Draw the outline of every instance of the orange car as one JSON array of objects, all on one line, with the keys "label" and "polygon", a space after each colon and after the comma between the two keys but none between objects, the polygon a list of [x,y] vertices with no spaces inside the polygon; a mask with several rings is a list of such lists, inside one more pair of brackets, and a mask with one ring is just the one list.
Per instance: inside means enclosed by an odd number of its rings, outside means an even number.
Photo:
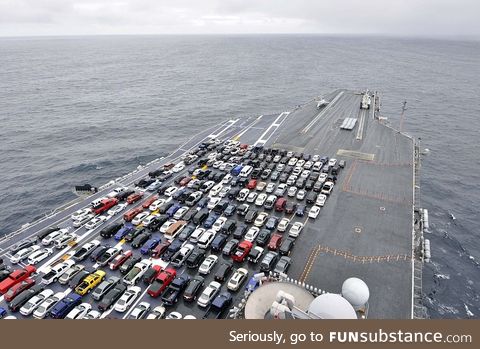
[{"label": "orange car", "polygon": [[143,197],[143,193],[133,193],[127,197],[127,202],[128,204],[132,204],[136,202],[142,198]]}]

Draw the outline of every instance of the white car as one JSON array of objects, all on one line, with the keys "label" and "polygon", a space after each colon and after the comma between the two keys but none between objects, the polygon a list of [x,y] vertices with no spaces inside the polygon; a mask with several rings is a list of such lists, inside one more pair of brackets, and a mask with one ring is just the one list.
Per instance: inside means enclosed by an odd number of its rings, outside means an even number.
[{"label": "white car", "polygon": [[83,208],[78,210],[71,215],[71,219],[74,220],[78,220],[87,215],[91,213],[92,213],[91,208]]},{"label": "white car", "polygon": [[320,212],[321,208],[318,206],[312,206],[310,210],[309,209],[308,217],[313,219],[317,218],[317,217]]},{"label": "white car", "polygon": [[326,180],[326,179],[328,176],[328,174],[326,173],[321,173],[319,176],[319,177],[317,181],[323,184]]},{"label": "white car", "polygon": [[307,179],[310,175],[311,171],[307,170],[305,170],[301,173],[300,178]]},{"label": "white car", "polygon": [[166,310],[164,306],[158,305],[160,306],[155,307],[152,311],[146,318],[147,319],[161,319],[165,316]]},{"label": "white car", "polygon": [[164,193],[165,196],[170,197],[178,190],[178,188],[174,186],[170,186],[172,187],[167,188]]},{"label": "white car", "polygon": [[288,165],[289,166],[295,166],[298,160],[297,158],[293,157],[289,160]]},{"label": "white car", "polygon": [[218,196],[222,198],[226,197],[231,189],[231,186],[224,186],[219,193]]},{"label": "white car", "polygon": [[301,159],[297,161],[296,166],[301,167],[303,167],[305,163],[305,160]]},{"label": "white car", "polygon": [[127,188],[129,187],[118,187],[114,189],[114,190],[107,194],[108,199],[109,198],[113,198],[117,196],[121,193],[129,189]]},{"label": "white car", "polygon": [[123,211],[128,205],[128,203],[121,203],[117,205],[108,210],[107,213],[109,216],[113,216]]},{"label": "white car", "polygon": [[42,245],[47,246],[48,246],[54,243],[54,241],[60,238],[66,233],[70,230],[66,228],[65,229],[61,229],[53,232],[46,236],[42,241]]},{"label": "white car", "polygon": [[220,183],[212,187],[212,188],[209,193],[209,196],[213,197],[217,196],[220,192],[224,186]]},{"label": "white car", "polygon": [[295,197],[298,189],[296,186],[292,186],[288,188],[287,195],[290,197]]},{"label": "white car", "polygon": [[269,217],[269,214],[265,212],[261,212],[256,218],[254,222],[254,226],[257,227],[262,227],[266,222]]},{"label": "white car", "polygon": [[250,192],[250,190],[246,188],[242,189],[242,191],[241,189],[236,198],[238,202],[244,202],[249,194]]},{"label": "white car", "polygon": [[142,226],[148,227],[155,218],[158,217],[158,214],[152,214],[148,215],[145,219],[143,219],[141,223],[144,225]]},{"label": "white car", "polygon": [[273,193],[275,191],[275,187],[276,187],[275,183],[269,183],[266,188],[265,191],[266,189],[266,193]]},{"label": "white car", "polygon": [[254,192],[250,192],[247,197],[246,200],[249,203],[253,203],[255,202],[258,195],[258,193],[253,191]]},{"label": "white car", "polygon": [[255,240],[259,233],[260,229],[257,227],[250,227],[250,228],[245,235],[244,240],[251,242],[252,242]]},{"label": "white car", "polygon": [[208,230],[202,234],[197,243],[198,247],[204,249],[205,249],[209,248],[214,239],[216,235],[216,232],[212,230]]},{"label": "white car", "polygon": [[180,162],[174,166],[171,170],[172,172],[177,173],[181,171],[185,168],[185,166],[184,162]]},{"label": "white car", "polygon": [[33,314],[33,317],[37,319],[42,319],[46,317],[51,309],[61,300],[65,297],[65,293],[63,292],[59,292],[54,294],[54,295],[49,297],[40,304],[36,309]]},{"label": "white car", "polygon": [[60,249],[64,248],[70,243],[76,240],[78,237],[76,234],[72,233],[66,233],[60,238],[56,240],[55,240],[54,244],[55,248]]},{"label": "white car", "polygon": [[292,176],[293,175],[298,177],[301,173],[303,169],[301,168],[303,167],[298,167],[298,166],[294,168],[292,172]]},{"label": "white car", "polygon": [[289,236],[294,238],[298,237],[302,230],[304,225],[300,222],[295,222],[291,227],[289,231]]},{"label": "white car", "polygon": [[52,267],[48,273],[44,274],[41,280],[42,283],[47,285],[57,281],[61,276],[64,272],[74,265],[75,263],[73,260],[69,259],[65,261]]},{"label": "white car", "polygon": [[183,317],[181,313],[175,311],[170,313],[166,316],[165,320],[166,319],[182,319]]},{"label": "white car", "polygon": [[221,201],[221,198],[217,197],[211,197],[207,205],[207,208],[211,210],[212,209]]},{"label": "white car", "polygon": [[[92,213],[90,213],[88,214],[80,217],[76,220],[74,220],[72,225],[73,225],[74,228],[78,228],[85,224],[94,218],[96,216]],[[117,207],[116,205],[115,207]]]},{"label": "white car", "polygon": [[30,255],[29,256],[27,260],[28,264],[34,265],[39,263],[48,257],[53,254],[53,249],[49,248],[44,248],[35,252]]},{"label": "white car", "polygon": [[128,310],[128,309],[134,302],[137,299],[141,292],[141,288],[137,286],[130,286],[120,298],[114,306],[114,309],[118,312],[122,313]]},{"label": "white car", "polygon": [[230,174],[226,174],[228,175],[225,175],[221,182],[222,184],[226,184],[230,182],[232,180],[233,176]]},{"label": "white car", "polygon": [[156,211],[161,205],[165,203],[166,200],[164,199],[157,199],[149,206],[149,210],[152,211]]},{"label": "white car", "polygon": [[333,182],[325,182],[323,185],[321,193],[326,195],[330,195],[332,193],[333,187],[334,186]]},{"label": "white car", "polygon": [[28,247],[21,250],[16,253],[10,258],[10,262],[13,264],[16,264],[23,260],[27,258],[33,253],[39,250],[40,250],[40,246],[36,245],[34,245],[29,247]]},{"label": "white car", "polygon": [[98,319],[100,318],[102,314],[99,311],[95,310],[90,310],[84,315],[82,319],[89,320],[93,320]]},{"label": "white car", "polygon": [[195,179],[190,180],[188,184],[187,183],[187,188],[192,188],[195,184],[199,182],[200,180],[195,178]]},{"label": "white car", "polygon": [[81,319],[92,309],[92,305],[88,303],[81,303],[81,304],[77,306],[69,312],[65,318],[66,319],[73,319],[73,320],[77,319]]},{"label": "white car", "polygon": [[54,293],[53,291],[49,289],[45,289],[37,295],[29,299],[28,302],[21,307],[20,312],[22,315],[27,316],[31,315],[43,301],[52,296]]},{"label": "white car", "polygon": [[316,162],[320,160],[320,155],[316,154],[314,154],[312,158],[312,161],[315,162]]},{"label": "white car", "polygon": [[143,220],[147,218],[149,216],[149,212],[141,212],[135,216],[131,222],[133,225],[137,225],[141,224]]},{"label": "white car", "polygon": [[219,232],[224,225],[226,223],[227,219],[226,217],[219,217],[215,222],[212,227],[212,230]]},{"label": "white car", "polygon": [[189,209],[189,207],[185,206],[182,207],[176,211],[173,217],[174,219],[179,220],[182,218]]},{"label": "white car", "polygon": [[289,186],[294,186],[297,179],[297,176],[293,174],[289,176],[286,183]]},{"label": "white car", "polygon": [[266,200],[268,195],[264,193],[262,193],[258,195],[255,201],[255,205],[258,206],[263,206]]},{"label": "white car", "polygon": [[129,319],[141,319],[145,318],[147,314],[150,310],[151,309],[151,305],[147,302],[140,302],[131,312],[128,318]]},{"label": "white car", "polygon": [[215,265],[218,261],[218,257],[217,256],[212,254],[207,257],[200,266],[199,269],[199,274],[203,274],[204,275],[209,274]]},{"label": "white car", "polygon": [[279,223],[277,227],[277,230],[281,232],[283,232],[287,229],[290,222],[291,221],[287,218],[282,218]]},{"label": "white car", "polygon": [[296,199],[301,201],[302,200],[304,199],[306,195],[306,191],[304,189],[300,189],[300,191],[299,189],[296,195]]},{"label": "white car", "polygon": [[227,284],[227,288],[232,291],[237,291],[242,284],[247,279],[248,273],[247,269],[243,268],[238,268],[229,280]]},{"label": "white car", "polygon": [[221,284],[215,281],[212,281],[204,290],[198,299],[197,303],[199,306],[204,308],[207,307],[219,292],[221,287]]},{"label": "white car", "polygon": [[85,228],[88,230],[92,230],[94,229],[106,221],[109,218],[106,216],[99,216],[94,218],[85,224]]},{"label": "white car", "polygon": [[144,259],[139,262],[135,264],[133,268],[126,274],[122,281],[125,285],[129,285],[132,286],[136,284],[142,277],[148,269],[152,264],[152,260]]},{"label": "white car", "polygon": [[161,226],[159,231],[162,233],[165,233],[172,224],[176,223],[176,220],[171,219],[167,221]]},{"label": "white car", "polygon": [[304,164],[303,168],[304,166],[304,169],[309,170],[312,168],[313,164],[313,162],[312,161],[308,161]]},{"label": "white car", "polygon": [[329,166],[332,167],[336,165],[337,161],[337,159],[333,158],[331,158],[328,163]]},{"label": "white car", "polygon": [[325,194],[322,194],[318,195],[316,202],[316,206],[317,205],[321,207],[323,207],[325,204],[327,197]]},{"label": "white car", "polygon": [[198,240],[205,231],[205,229],[203,228],[198,228],[194,230],[194,231],[190,236],[190,238],[189,238],[192,243],[197,243],[198,241]]}]

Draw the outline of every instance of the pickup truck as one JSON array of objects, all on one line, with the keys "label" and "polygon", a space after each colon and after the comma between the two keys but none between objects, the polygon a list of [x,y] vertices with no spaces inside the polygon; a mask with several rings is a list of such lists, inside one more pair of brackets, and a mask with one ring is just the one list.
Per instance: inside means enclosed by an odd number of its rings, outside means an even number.
[{"label": "pickup truck", "polygon": [[217,319],[221,318],[223,313],[231,306],[233,300],[232,295],[228,292],[223,292],[214,299],[204,315],[203,314],[203,319]]},{"label": "pickup truck", "polygon": [[17,284],[26,279],[36,272],[36,268],[34,266],[28,265],[25,268],[16,270],[9,274],[9,276],[1,282],[0,283],[0,294],[4,294],[13,286]]},{"label": "pickup truck", "polygon": [[181,294],[185,289],[188,285],[190,281],[190,277],[186,273],[175,278],[169,286],[167,287],[162,296],[161,299],[165,305],[171,306],[175,304],[178,300]]}]

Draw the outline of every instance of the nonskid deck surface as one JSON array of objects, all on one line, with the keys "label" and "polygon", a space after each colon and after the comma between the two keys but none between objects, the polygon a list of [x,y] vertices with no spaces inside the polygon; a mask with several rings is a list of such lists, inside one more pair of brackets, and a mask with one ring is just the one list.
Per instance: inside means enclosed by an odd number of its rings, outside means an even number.
[{"label": "nonskid deck surface", "polygon": [[[369,318],[407,318],[411,316],[412,277],[411,266],[412,196],[412,143],[410,139],[380,124],[372,118],[372,110],[361,111],[359,107],[361,96],[353,92],[342,90],[327,96],[331,103],[319,111],[313,101],[291,112],[257,116],[227,121],[220,125],[201,132],[181,146],[174,153],[136,172],[117,183],[39,222],[35,223],[0,242],[0,254],[8,264],[8,247],[51,226],[67,227],[71,225],[70,215],[78,209],[89,206],[92,200],[104,196],[119,184],[130,186],[153,170],[169,162],[176,162],[185,153],[197,147],[203,140],[214,137],[224,140],[233,139],[243,143],[329,156],[347,160],[347,166],[340,175],[332,195],[316,220],[292,215],[292,222],[300,221],[305,223],[305,228],[299,237],[291,255],[293,263],[287,275],[329,292],[340,292],[342,281],[351,276],[361,277],[369,286],[371,294]],[[113,246],[117,243],[112,239],[102,240],[98,234],[105,225],[122,221],[122,214],[110,218],[106,224],[87,232],[84,227],[74,230],[79,237],[78,247],[95,238]],[[184,315],[191,314],[200,319],[205,311],[194,303],[186,303],[181,300],[166,312],[177,311]],[[37,266],[40,271],[38,281],[51,263],[72,251],[70,247],[55,253]],[[363,120],[351,131],[340,130],[341,123],[345,117],[356,117]],[[159,298],[155,299],[147,295],[145,285],[141,285],[142,295],[135,304],[145,300],[154,307],[162,303]],[[250,276],[259,271],[258,265],[245,264]],[[101,316],[127,317],[129,312],[121,314],[114,311],[109,311]],[[188,273],[193,277],[197,272],[183,267],[177,270],[178,274]],[[55,291],[66,290],[56,282],[48,287]],[[240,291],[234,295],[234,304],[238,304],[244,293]],[[85,296],[83,301],[91,303],[96,309],[96,302],[89,296]],[[93,271],[94,266],[88,261],[83,261],[86,268]],[[108,276],[120,274],[103,267]],[[0,307],[6,308],[6,303],[1,296]],[[206,285],[213,279],[212,272],[206,279]],[[128,244],[124,244],[123,250],[131,249]],[[169,263],[159,261],[155,262],[165,266]],[[231,260],[220,255],[219,260]],[[187,168],[176,176],[187,173]],[[142,204],[129,205],[129,209]],[[243,218],[235,216],[238,220],[243,222]],[[286,214],[271,213],[280,216]]]}]

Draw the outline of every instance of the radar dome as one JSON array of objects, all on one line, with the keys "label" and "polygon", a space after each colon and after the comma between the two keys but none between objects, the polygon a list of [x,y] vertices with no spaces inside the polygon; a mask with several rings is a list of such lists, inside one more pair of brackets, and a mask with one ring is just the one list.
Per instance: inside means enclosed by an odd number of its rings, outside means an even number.
[{"label": "radar dome", "polygon": [[353,277],[344,281],[342,288],[342,296],[347,300],[355,307],[363,306],[368,302],[369,298],[369,289],[365,282],[358,278]]},{"label": "radar dome", "polygon": [[344,298],[340,295],[336,294],[322,294],[314,299],[310,305],[308,309],[309,314],[316,316],[322,319],[358,319],[355,311],[351,304]]}]

